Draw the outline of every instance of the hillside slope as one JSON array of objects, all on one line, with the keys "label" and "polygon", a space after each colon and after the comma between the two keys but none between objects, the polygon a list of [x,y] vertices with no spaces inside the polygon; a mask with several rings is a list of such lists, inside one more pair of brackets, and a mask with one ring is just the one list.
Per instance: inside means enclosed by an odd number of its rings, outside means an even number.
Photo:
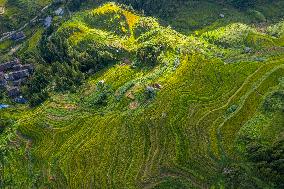
[{"label": "hillside slope", "polygon": [[246,24],[234,23],[194,36],[187,36],[176,31],[169,27],[162,27],[155,18],[142,16],[127,7],[113,3],[108,3],[98,8],[79,12],[52,32],[44,34],[37,50],[40,54],[42,60],[37,63],[36,73],[28,82],[26,94],[36,103],[43,94],[49,96],[44,103],[35,108],[19,105],[6,110],[1,110],[0,123],[6,127],[1,136],[1,141],[7,141],[1,147],[1,186],[16,188],[208,188],[283,188],[283,169],[284,95],[284,23],[280,22],[263,31]]}]

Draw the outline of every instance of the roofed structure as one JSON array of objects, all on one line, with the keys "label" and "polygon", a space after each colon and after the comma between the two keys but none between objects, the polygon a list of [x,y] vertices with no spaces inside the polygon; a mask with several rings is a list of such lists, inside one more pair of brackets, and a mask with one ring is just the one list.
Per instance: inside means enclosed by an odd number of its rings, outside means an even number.
[{"label": "roofed structure", "polygon": [[13,66],[14,66],[20,63],[18,59],[14,59],[14,60],[1,64],[0,65],[0,72],[3,72],[13,68]]},{"label": "roofed structure", "polygon": [[7,76],[7,80],[13,81],[14,80],[18,80],[29,76],[30,74],[28,70],[26,69],[24,70],[22,70],[8,73]]},{"label": "roofed structure", "polygon": [[19,41],[25,39],[26,36],[25,35],[23,31],[19,31],[21,32],[14,33],[11,37],[11,39],[15,41]]},{"label": "roofed structure", "polygon": [[34,70],[34,66],[31,64],[23,64],[25,65],[21,65],[21,68],[24,70],[28,70],[31,74]]},{"label": "roofed structure", "polygon": [[20,95],[20,91],[19,87],[11,87],[10,89],[9,87],[7,92],[9,97],[14,98]]},{"label": "roofed structure", "polygon": [[45,18],[44,21],[44,26],[47,28],[51,26],[52,22],[52,18],[53,17],[49,16]]}]

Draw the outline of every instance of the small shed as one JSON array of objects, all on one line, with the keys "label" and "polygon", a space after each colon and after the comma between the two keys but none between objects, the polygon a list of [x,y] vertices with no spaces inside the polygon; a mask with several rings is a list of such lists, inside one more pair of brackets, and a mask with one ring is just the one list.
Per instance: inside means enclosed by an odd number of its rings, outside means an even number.
[{"label": "small shed", "polygon": [[21,104],[25,104],[29,101],[21,96],[20,96],[16,98],[15,97],[14,102]]},{"label": "small shed", "polygon": [[51,26],[52,22],[52,18],[53,17],[49,16],[45,18],[44,21],[44,26],[47,28]]},{"label": "small shed", "polygon": [[58,16],[62,16],[64,13],[64,9],[60,7],[61,8],[58,8],[55,12],[56,15]]},{"label": "small shed", "polygon": [[9,105],[4,104],[0,104],[0,109],[4,109],[9,107]]}]

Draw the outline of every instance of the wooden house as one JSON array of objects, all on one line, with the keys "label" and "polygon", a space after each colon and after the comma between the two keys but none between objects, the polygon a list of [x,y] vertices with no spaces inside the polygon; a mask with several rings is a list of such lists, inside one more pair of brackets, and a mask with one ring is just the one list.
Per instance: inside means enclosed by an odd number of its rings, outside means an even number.
[{"label": "wooden house", "polygon": [[22,79],[29,76],[30,75],[28,70],[26,69],[24,70],[22,70],[8,73],[7,76],[8,74],[7,80],[12,81]]},{"label": "wooden house", "polygon": [[1,64],[0,65],[0,72],[4,72],[8,70],[13,68],[15,65],[19,64],[19,60],[18,59],[14,59],[16,60],[11,61]]},{"label": "wooden house", "polygon": [[31,64],[23,64],[25,65],[21,65],[21,69],[24,70],[28,70],[30,74],[34,71],[34,66]]},{"label": "wooden house", "polygon": [[20,95],[20,91],[19,87],[10,87],[12,88],[8,88],[7,92],[9,97],[12,98],[18,97]]},{"label": "wooden house", "polygon": [[10,38],[10,39],[14,41],[18,41],[22,40],[26,38],[25,34],[22,30],[21,32],[17,32],[13,34]]}]

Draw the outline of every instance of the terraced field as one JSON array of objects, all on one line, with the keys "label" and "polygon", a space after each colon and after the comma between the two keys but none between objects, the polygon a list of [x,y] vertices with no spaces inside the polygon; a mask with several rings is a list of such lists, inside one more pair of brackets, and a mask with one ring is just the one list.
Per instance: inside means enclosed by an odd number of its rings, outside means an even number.
[{"label": "terraced field", "polygon": [[[283,139],[283,101],[268,101],[273,91],[283,94],[284,65],[283,32],[272,36],[271,31],[259,32],[255,27],[240,25],[244,30],[235,31],[234,36],[230,36],[236,27],[232,25],[202,34],[202,36],[185,36],[171,29],[160,26],[155,19],[141,16],[131,10],[123,9],[112,2],[97,9],[86,11],[75,16],[64,24],[50,36],[46,47],[59,50],[53,52],[54,57],[59,57],[62,53],[59,49],[65,49],[66,56],[86,64],[87,55],[92,54],[95,63],[98,54],[107,59],[110,63],[93,74],[74,93],[51,93],[49,99],[37,108],[30,108],[23,106],[1,111],[1,118],[10,120],[9,127],[15,133],[9,138],[10,144],[2,164],[1,185],[17,188],[223,188],[230,188],[230,184],[234,184],[232,188],[280,188],[281,184],[277,184],[257,172],[258,167],[254,167],[246,157],[245,152],[248,148],[240,142],[240,138],[251,132],[257,132],[259,137],[263,136],[267,144],[273,143],[275,138]],[[160,50],[155,64],[144,65],[151,58],[138,62],[141,54],[149,44]],[[257,120],[257,115],[262,115],[267,122],[251,128],[250,123]],[[265,102],[269,102],[269,107],[280,107],[281,111],[264,111]],[[250,52],[243,52],[246,47],[250,48]],[[216,31],[222,37],[216,38]],[[242,171],[238,172],[240,166]]]}]

